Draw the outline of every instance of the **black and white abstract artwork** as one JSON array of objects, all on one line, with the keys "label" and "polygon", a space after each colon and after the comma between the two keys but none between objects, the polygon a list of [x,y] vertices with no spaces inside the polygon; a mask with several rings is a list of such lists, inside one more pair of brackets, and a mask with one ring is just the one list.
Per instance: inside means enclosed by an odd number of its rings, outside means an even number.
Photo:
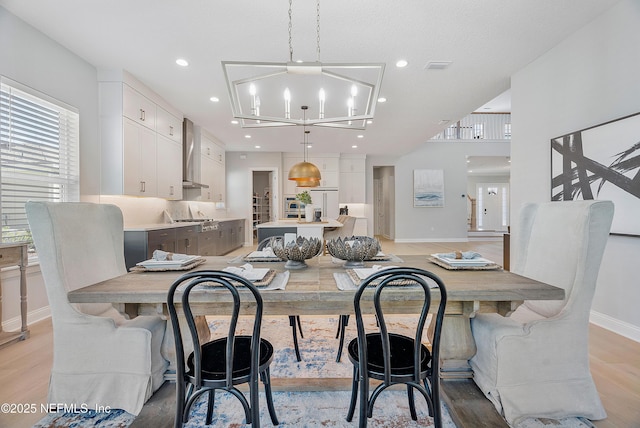
[{"label": "black and white abstract artwork", "polygon": [[414,207],[444,207],[444,179],[443,170],[431,170],[421,169],[419,170],[414,170]]},{"label": "black and white abstract artwork", "polygon": [[616,207],[611,232],[618,234],[640,236],[640,113],[629,116],[555,138],[551,139],[551,201],[561,201],[583,199],[612,200]]}]

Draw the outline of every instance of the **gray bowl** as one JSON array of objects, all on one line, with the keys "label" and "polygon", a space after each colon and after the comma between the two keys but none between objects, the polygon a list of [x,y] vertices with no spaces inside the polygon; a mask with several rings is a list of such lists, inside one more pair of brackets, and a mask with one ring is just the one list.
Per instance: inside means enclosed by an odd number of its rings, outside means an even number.
[{"label": "gray bowl", "polygon": [[377,239],[365,236],[351,236],[353,237],[336,238],[332,239],[327,242],[327,248],[329,253],[334,257],[346,261],[344,268],[364,267],[364,260],[372,259],[381,249],[380,243]]},{"label": "gray bowl", "polygon": [[322,241],[316,238],[297,237],[296,242],[289,242],[285,247],[283,238],[277,238],[272,241],[271,246],[275,254],[281,259],[286,261],[285,268],[290,269],[302,269],[308,267],[305,261],[306,260],[319,255],[322,249]]}]

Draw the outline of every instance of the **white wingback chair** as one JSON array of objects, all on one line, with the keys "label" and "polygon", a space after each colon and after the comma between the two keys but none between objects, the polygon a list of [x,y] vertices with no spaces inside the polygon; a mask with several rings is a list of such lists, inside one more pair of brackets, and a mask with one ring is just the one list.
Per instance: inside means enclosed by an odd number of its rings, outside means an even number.
[{"label": "white wingback chair", "polygon": [[565,289],[565,299],[561,301],[526,301],[507,318],[496,314],[477,314],[470,322],[477,349],[475,356],[470,360],[475,382],[510,424],[527,417],[544,417],[558,419],[565,417],[584,417],[596,420],[605,418],[606,414],[592,379],[589,367],[588,346],[588,331],[589,315],[599,269],[609,233],[614,211],[613,203],[609,201],[570,201],[523,205],[516,234],[517,240],[517,251],[512,272]]},{"label": "white wingback chair", "polygon": [[167,363],[160,352],[167,321],[159,316],[139,316],[129,321],[110,304],[71,304],[66,295],[70,291],[125,274],[123,218],[120,209],[112,204],[27,202],[26,207],[27,215],[37,252],[52,315],[54,345],[48,400],[52,403],[77,404],[108,406],[113,409],[122,409],[136,416],[148,398],[162,385]]}]

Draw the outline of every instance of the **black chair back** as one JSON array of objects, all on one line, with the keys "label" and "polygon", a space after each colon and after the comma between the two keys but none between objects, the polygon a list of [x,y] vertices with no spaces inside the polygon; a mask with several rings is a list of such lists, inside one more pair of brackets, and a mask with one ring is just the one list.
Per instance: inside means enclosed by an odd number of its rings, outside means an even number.
[{"label": "black chair back", "polygon": [[[199,396],[208,391],[210,392],[210,408],[207,413],[207,423],[210,423],[214,389],[223,389],[229,391],[241,401],[245,410],[247,422],[259,427],[258,406],[258,380],[265,370],[268,377],[268,367],[273,357],[272,345],[260,337],[263,311],[263,301],[259,291],[251,282],[238,275],[222,271],[212,270],[210,271],[196,271],[184,274],[173,283],[168,293],[167,304],[173,329],[176,353],[176,398],[178,403],[175,426],[178,427],[188,420],[189,409]],[[230,295],[229,304],[230,312],[227,336],[203,344],[200,339],[192,305],[194,301],[207,301],[206,293],[226,293]],[[250,340],[245,336],[237,336],[236,331],[241,308],[244,314],[253,316],[252,334]],[[193,345],[193,352],[186,358],[185,353],[185,345],[176,300],[178,296],[182,309],[180,316],[184,316],[188,329],[188,334]],[[250,407],[243,396],[234,386],[240,383],[250,383]],[[247,341],[249,356],[245,355]],[[236,349],[239,343],[243,345],[241,350]],[[219,294],[215,300],[223,300]],[[269,405],[271,413],[272,405],[270,401]],[[238,361],[242,362],[239,370]],[[275,418],[274,411],[271,418]]]},{"label": "black chair back", "polygon": [[[413,401],[413,389],[418,390],[427,400],[430,415],[434,417],[435,426],[441,426],[440,407],[439,351],[447,294],[444,282],[436,275],[426,270],[408,267],[384,269],[369,276],[361,284],[354,296],[354,306],[357,328],[357,341],[350,343],[350,357],[354,364],[354,381],[351,404],[347,420],[351,420],[353,413],[357,393],[356,384],[359,383],[361,401],[360,414],[360,426],[366,426],[366,418],[371,416],[373,406],[378,395],[389,386],[401,383],[407,384],[412,418],[416,419]],[[424,299],[413,338],[390,332],[384,310],[386,292],[399,287],[420,287],[424,295]],[[434,297],[440,300],[431,322],[435,323],[430,340],[431,352],[422,344],[423,334]],[[375,333],[367,333],[363,316],[363,306],[367,306],[366,312],[375,314],[378,327]],[[369,377],[384,381],[373,392],[369,400]],[[368,355],[370,349],[381,350],[380,355]],[[359,376],[362,381],[358,381],[355,376]],[[420,386],[423,381],[426,387]]]}]

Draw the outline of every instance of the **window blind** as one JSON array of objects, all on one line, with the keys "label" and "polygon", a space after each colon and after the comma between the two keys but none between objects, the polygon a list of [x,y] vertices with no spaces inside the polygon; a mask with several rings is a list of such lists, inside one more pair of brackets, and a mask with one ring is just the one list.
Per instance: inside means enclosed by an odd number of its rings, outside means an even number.
[{"label": "window blind", "polygon": [[0,77],[0,218],[2,226],[2,242],[31,241],[25,209],[25,203],[30,200],[63,202],[79,200],[79,115],[77,110],[46,95],[6,78]]}]

